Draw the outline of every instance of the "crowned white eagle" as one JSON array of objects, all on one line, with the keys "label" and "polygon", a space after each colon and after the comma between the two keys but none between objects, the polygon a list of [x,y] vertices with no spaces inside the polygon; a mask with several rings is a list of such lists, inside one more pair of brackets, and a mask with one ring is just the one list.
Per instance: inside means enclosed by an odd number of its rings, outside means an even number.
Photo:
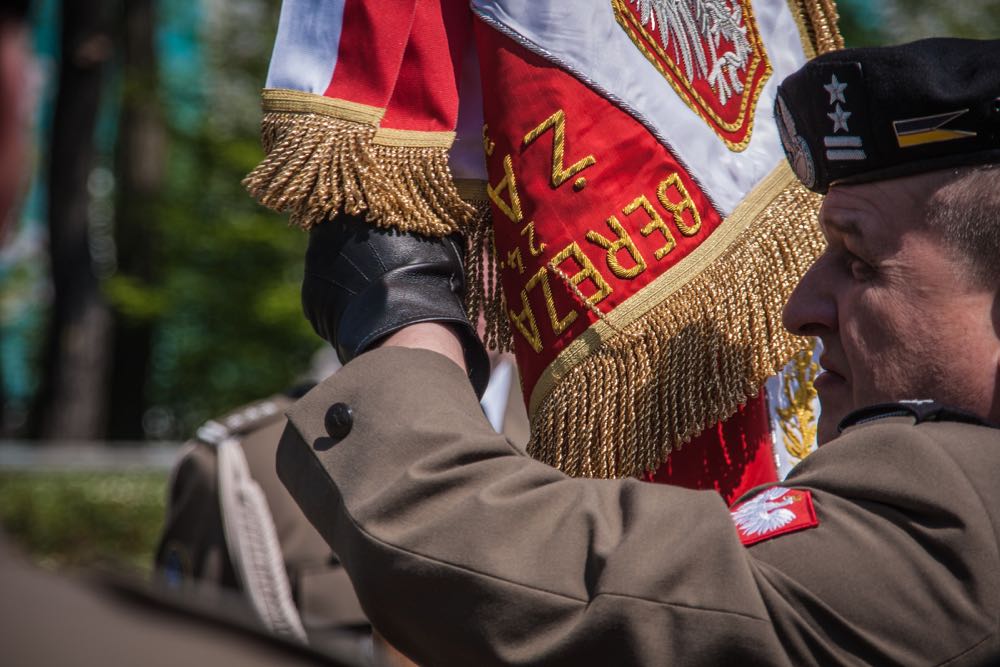
[{"label": "crowned white eagle", "polygon": [[721,104],[726,104],[732,95],[742,93],[744,88],[739,72],[746,68],[752,53],[740,0],[629,0],[635,5],[641,21],[653,30],[658,30],[664,49],[673,49],[675,60],[679,60],[688,83],[693,83],[697,79],[705,79],[716,93]]},{"label": "crowned white eagle", "polygon": [[733,520],[739,529],[747,536],[751,537],[773,531],[786,525],[796,518],[796,513],[786,507],[796,501],[790,489],[782,487],[773,487],[763,491],[744,503],[731,513]]}]

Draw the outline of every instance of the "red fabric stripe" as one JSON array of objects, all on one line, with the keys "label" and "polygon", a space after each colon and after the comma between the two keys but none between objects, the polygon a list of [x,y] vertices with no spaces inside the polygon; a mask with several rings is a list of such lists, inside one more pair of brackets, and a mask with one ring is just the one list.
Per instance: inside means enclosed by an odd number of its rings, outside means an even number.
[{"label": "red fabric stripe", "polygon": [[656,471],[642,476],[645,481],[677,485],[693,489],[713,489],[720,493],[728,504],[756,486],[777,481],[769,419],[764,391],[743,406],[730,418],[705,431],[678,451],[673,452],[667,461]]},{"label": "red fabric stripe", "polygon": [[[723,220],[673,154],[633,117],[565,71],[481,22],[474,22],[481,67],[485,120],[494,149],[487,161],[490,185],[498,187],[505,175],[504,158],[510,154],[524,216],[516,223],[494,205],[494,228],[499,257],[507,264],[501,274],[509,308],[523,311],[521,295],[524,290],[537,323],[542,350],[535,353],[526,337],[515,328],[514,340],[526,398],[550,362],[597,319],[558,276],[547,279],[557,317],[563,318],[576,311],[576,320],[558,334],[548,311],[542,284],[527,285],[533,276],[574,241],[613,290],[597,307],[608,313],[667,271],[709,237]],[[550,129],[529,145],[524,145],[524,136],[560,109],[565,113],[565,167],[591,154],[597,162],[577,174],[587,180],[582,191],[574,187],[576,176],[557,188],[551,184],[554,132]],[[643,255],[647,268],[632,278],[616,278],[609,266],[606,249],[586,238],[591,230],[607,239],[616,237],[606,221],[614,215]],[[692,236],[683,235],[657,197],[658,185],[673,174],[679,178],[701,216],[700,230]],[[622,209],[643,195],[668,225],[676,246],[658,259],[655,253],[666,245],[665,236],[656,232],[644,236],[641,231],[651,220],[644,210],[625,216]],[[559,268],[572,277],[581,267],[573,259],[564,260]],[[578,286],[586,298],[596,293],[595,282],[588,280]],[[623,250],[616,257],[626,269],[637,265]],[[525,228],[533,221],[534,245]]]},{"label": "red fabric stripe", "polygon": [[464,0],[419,0],[409,41],[404,54],[399,76],[381,126],[396,129],[427,131],[452,131],[456,128],[458,103],[458,83],[463,54],[471,34],[472,21],[468,3]]},{"label": "red fabric stripe", "polygon": [[405,48],[411,33],[417,0],[346,0],[337,63],[325,95],[382,108],[386,107],[396,83]]}]

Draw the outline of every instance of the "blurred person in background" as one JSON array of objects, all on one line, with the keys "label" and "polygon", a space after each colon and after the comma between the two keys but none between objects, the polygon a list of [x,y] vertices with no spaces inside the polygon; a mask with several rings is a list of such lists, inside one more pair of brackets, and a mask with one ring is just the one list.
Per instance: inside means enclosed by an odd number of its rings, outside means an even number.
[{"label": "blurred person in background", "polygon": [[28,1],[4,2],[0,7],[0,233],[5,234],[13,217],[19,197],[23,192],[28,172],[27,168],[31,113],[35,104],[36,71],[30,48],[30,33],[27,23]]}]

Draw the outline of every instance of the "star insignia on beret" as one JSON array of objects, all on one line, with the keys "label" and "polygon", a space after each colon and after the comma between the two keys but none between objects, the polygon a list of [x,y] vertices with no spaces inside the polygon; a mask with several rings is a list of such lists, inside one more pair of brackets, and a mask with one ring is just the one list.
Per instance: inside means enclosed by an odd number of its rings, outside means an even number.
[{"label": "star insignia on beret", "polygon": [[844,92],[848,84],[839,82],[835,75],[831,75],[831,82],[822,87],[830,94],[829,104],[833,104],[835,102],[842,102],[846,103]]},{"label": "star insignia on beret", "polygon": [[835,111],[826,115],[835,122],[834,123],[833,133],[842,129],[844,132],[849,131],[847,122],[852,113],[843,110],[839,103],[835,106]]}]

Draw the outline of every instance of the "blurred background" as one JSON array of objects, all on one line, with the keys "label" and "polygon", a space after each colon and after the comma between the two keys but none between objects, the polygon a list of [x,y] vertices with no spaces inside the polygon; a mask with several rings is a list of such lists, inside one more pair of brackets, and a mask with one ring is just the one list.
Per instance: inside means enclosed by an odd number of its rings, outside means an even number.
[{"label": "blurred background", "polygon": [[[112,559],[147,570],[162,521],[168,471],[178,447],[205,419],[286,388],[306,376],[319,343],[300,313],[298,291],[306,235],[252,202],[239,183],[259,159],[259,100],[280,6],[279,0],[89,0],[36,0],[32,7],[38,110],[34,131],[35,154],[26,195],[0,255],[0,523],[43,564],[56,567]],[[847,46],[895,43],[932,35],[995,37],[1000,35],[1000,0],[939,3],[926,0],[838,0]]]}]

